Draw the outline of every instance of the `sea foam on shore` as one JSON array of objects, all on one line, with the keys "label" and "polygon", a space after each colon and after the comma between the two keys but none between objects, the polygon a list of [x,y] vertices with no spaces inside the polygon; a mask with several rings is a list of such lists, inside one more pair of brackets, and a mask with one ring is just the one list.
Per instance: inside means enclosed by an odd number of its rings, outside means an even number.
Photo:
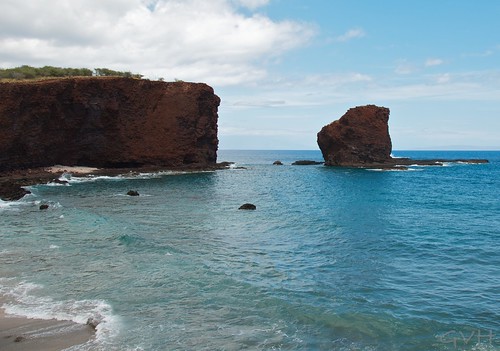
[{"label": "sea foam on shore", "polygon": [[[78,350],[91,350],[98,349],[109,343],[113,336],[119,330],[117,317],[113,315],[111,306],[102,300],[76,300],[56,301],[51,298],[38,295],[36,291],[44,289],[41,285],[20,281],[15,278],[0,278],[0,350],[61,350],[78,344]],[[14,255],[14,253],[2,250],[1,255]]]}]

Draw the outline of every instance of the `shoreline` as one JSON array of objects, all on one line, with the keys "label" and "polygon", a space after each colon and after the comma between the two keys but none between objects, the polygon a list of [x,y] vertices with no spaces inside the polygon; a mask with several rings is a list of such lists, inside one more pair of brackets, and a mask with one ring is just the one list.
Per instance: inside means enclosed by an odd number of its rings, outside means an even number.
[{"label": "shoreline", "polygon": [[400,158],[395,158],[391,157],[391,158],[383,162],[344,164],[338,165],[325,162],[325,166],[332,167],[358,168],[363,169],[372,169],[395,170],[407,170],[411,166],[442,166],[447,163],[478,164],[486,164],[490,161],[486,159],[422,159]]},{"label": "shoreline", "polygon": [[4,307],[0,307],[0,350],[5,351],[56,351],[66,349],[70,347],[87,343],[95,338],[95,330],[91,325],[79,324],[72,321],[65,321],[53,319],[48,320],[42,319],[34,319],[5,313]]},{"label": "shoreline", "polygon": [[0,172],[0,200],[5,201],[15,201],[20,199],[31,192],[23,188],[25,187],[40,184],[44,184],[53,181],[57,182],[57,180],[63,173],[70,173],[75,176],[111,176],[126,175],[153,172],[170,171],[193,172],[221,170],[229,168],[231,162],[223,162],[219,163],[206,165],[195,164],[172,167],[162,166],[148,166],[129,168],[99,168],[84,166],[70,166],[56,165],[44,167],[15,170]]}]

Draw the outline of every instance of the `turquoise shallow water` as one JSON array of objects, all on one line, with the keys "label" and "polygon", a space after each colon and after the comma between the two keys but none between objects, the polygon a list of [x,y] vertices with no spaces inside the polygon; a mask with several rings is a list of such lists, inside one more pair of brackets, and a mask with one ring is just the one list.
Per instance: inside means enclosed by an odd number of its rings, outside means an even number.
[{"label": "turquoise shallow water", "polygon": [[[219,151],[219,161],[233,161],[244,168],[193,174],[146,174],[136,177],[85,179],[72,177],[69,186],[33,186],[33,194],[15,203],[0,203],[0,293],[6,297],[4,305],[8,312],[44,318],[68,318],[84,323],[89,316],[101,320],[97,340],[74,349],[86,350],[500,350],[500,152],[394,152],[395,156],[410,156],[416,158],[488,158],[492,163],[484,165],[451,164],[443,167],[414,167],[409,171],[377,171],[289,165],[299,159],[322,160],[319,151]],[[256,204],[257,211],[241,211],[237,208],[246,201]],[[141,196],[131,197],[123,195],[130,189],[138,190]],[[37,209],[41,201],[51,204],[47,212]],[[286,165],[273,167],[272,162],[279,159]]]}]

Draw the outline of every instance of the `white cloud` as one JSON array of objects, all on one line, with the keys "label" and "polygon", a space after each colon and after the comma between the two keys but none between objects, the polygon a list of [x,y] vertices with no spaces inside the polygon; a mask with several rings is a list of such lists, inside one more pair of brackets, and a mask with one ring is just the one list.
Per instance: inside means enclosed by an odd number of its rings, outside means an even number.
[{"label": "white cloud", "polygon": [[395,69],[395,73],[401,75],[406,75],[414,73],[416,69],[415,66],[410,63],[404,62],[403,63],[399,63]]},{"label": "white cloud", "polygon": [[269,0],[234,0],[236,3],[253,10],[254,9],[267,5],[269,2]]},{"label": "white cloud", "polygon": [[441,59],[435,58],[430,58],[426,60],[425,65],[426,67],[437,66],[438,66],[444,63],[445,62]]},{"label": "white cloud", "polygon": [[343,86],[354,84],[366,82],[370,82],[373,78],[369,75],[357,72],[353,72],[351,73],[336,74],[318,75],[311,75],[305,78],[305,83],[309,85],[313,85],[322,86],[326,85],[332,87],[345,87]]},{"label": "white cloud", "polygon": [[25,64],[88,67],[104,67],[141,73],[153,78],[177,79],[200,81],[220,85],[256,81],[266,76],[266,72],[261,63],[269,58],[281,55],[287,51],[304,45],[314,34],[313,26],[291,21],[274,21],[260,14],[244,14],[238,10],[240,5],[252,9],[268,4],[268,0],[83,0],[3,0],[0,15],[0,66],[4,67]]},{"label": "white cloud", "polygon": [[349,30],[343,34],[337,37],[336,36],[336,41],[342,42],[346,42],[351,40],[354,39],[364,37],[366,34],[362,28],[355,28]]},{"label": "white cloud", "polygon": [[451,75],[448,73],[444,73],[446,74],[441,74],[437,76],[436,81],[438,84],[442,84],[450,82],[451,78]]}]

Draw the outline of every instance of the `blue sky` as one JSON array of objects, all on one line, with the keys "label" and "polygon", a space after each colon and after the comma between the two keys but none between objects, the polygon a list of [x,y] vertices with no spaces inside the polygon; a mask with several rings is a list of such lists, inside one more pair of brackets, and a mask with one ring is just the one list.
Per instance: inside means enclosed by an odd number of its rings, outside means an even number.
[{"label": "blue sky", "polygon": [[87,67],[105,67],[142,73],[151,79],[198,81],[210,84],[223,101],[219,110],[219,136],[221,149],[317,149],[316,134],[323,126],[340,117],[349,108],[360,105],[373,104],[389,107],[392,112],[389,123],[394,149],[500,149],[500,1],[492,0],[423,0],[415,1],[376,0],[114,0],[3,0],[0,4],[0,67],[10,67],[24,64]]}]

